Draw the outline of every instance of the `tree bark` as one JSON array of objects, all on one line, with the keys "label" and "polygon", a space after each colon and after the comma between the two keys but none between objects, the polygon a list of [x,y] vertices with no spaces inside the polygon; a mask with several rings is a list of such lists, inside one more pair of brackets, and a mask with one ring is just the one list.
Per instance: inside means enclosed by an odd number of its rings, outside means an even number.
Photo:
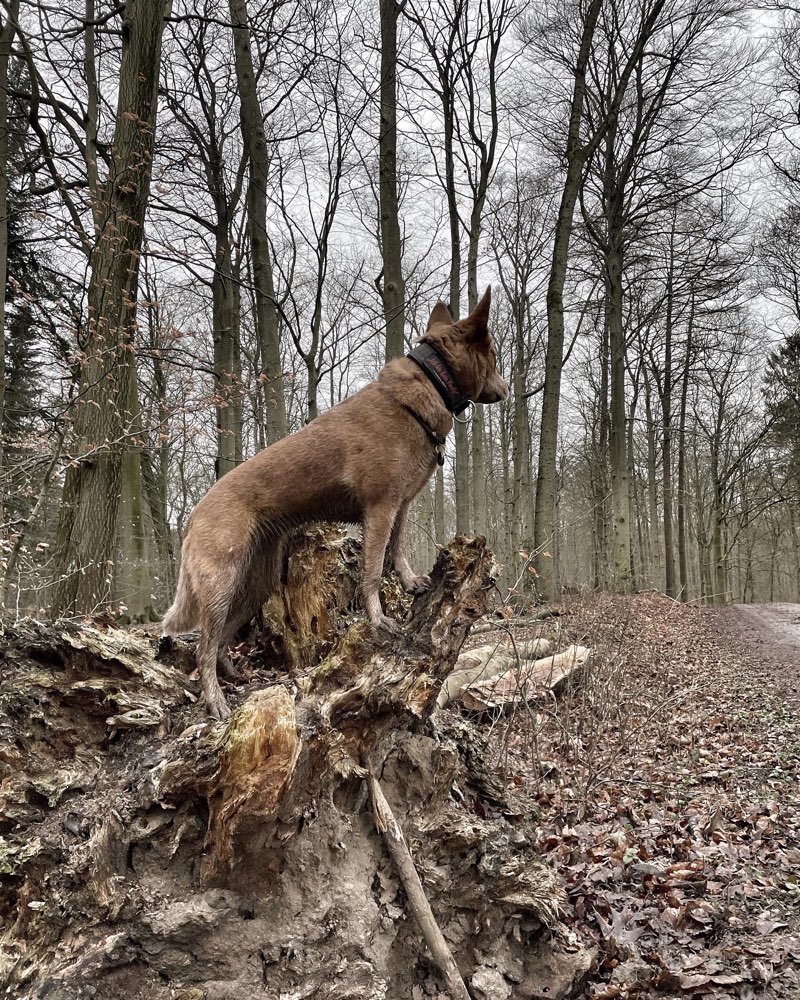
[{"label": "tree bark", "polygon": [[693,333],[694,329],[694,299],[692,299],[688,323],[684,365],[682,376],[678,436],[677,503],[677,525],[680,590],[680,599],[688,602],[690,595],[689,586],[687,514],[687,478],[686,431],[689,387],[694,357]]},{"label": "tree bark", "polygon": [[382,291],[384,318],[386,329],[385,358],[387,363],[394,358],[404,354],[405,288],[402,270],[402,245],[399,217],[396,152],[397,148],[397,30],[398,7],[395,0],[380,0],[381,48],[381,72],[379,151],[380,212],[383,273]]},{"label": "tree bark", "polygon": [[531,438],[528,413],[525,395],[527,373],[525,369],[526,347],[521,303],[514,310],[514,322],[515,346],[512,379],[513,390],[511,403],[513,408],[512,445],[513,483],[509,507],[512,526],[510,542],[512,560],[517,559],[520,548],[532,544],[530,461]]},{"label": "tree bark", "polygon": [[[455,184],[454,139],[454,120],[453,95],[451,89],[443,89],[445,178],[451,247],[449,285],[449,311],[454,320],[458,320],[460,316],[461,271],[460,224]],[[470,464],[470,446],[468,426],[463,417],[456,420],[454,426],[455,454],[455,488],[456,534],[469,534],[471,521]]]},{"label": "tree bark", "polygon": [[157,621],[158,617],[153,606],[149,551],[144,510],[144,485],[142,467],[143,438],[135,368],[128,369],[129,389],[127,412],[131,414],[129,428],[132,436],[123,458],[120,504],[118,552],[120,563],[114,582],[115,600],[124,607],[122,620],[138,622]]},{"label": "tree bark", "polygon": [[137,292],[142,233],[150,183],[157,104],[157,91],[165,0],[130,0],[125,9],[117,118],[111,150],[112,170],[102,189],[102,227],[92,252],[84,360],[74,416],[73,460],[67,471],[58,530],[51,607],[54,614],[87,613],[105,605],[111,597],[125,438],[136,415],[129,412],[131,367],[135,370]]},{"label": "tree bark", "polygon": [[659,589],[661,585],[660,537],[659,524],[657,481],[656,418],[653,407],[654,397],[650,375],[645,373],[645,406],[647,430],[648,512],[648,563],[650,582],[654,588]]},{"label": "tree bark", "polygon": [[[9,211],[8,198],[8,163],[9,141],[8,112],[8,76],[10,55],[19,15],[19,0],[11,0],[7,7],[5,20],[0,27],[0,433],[4,425],[5,415],[5,344],[6,293],[9,237],[8,224]],[[5,510],[3,482],[5,443],[0,439],[0,522],[4,521]]]},{"label": "tree bark", "polygon": [[792,547],[791,556],[793,583],[791,594],[792,600],[796,602],[800,602],[800,534],[798,531],[797,518],[794,503],[789,503],[788,508],[789,524]]},{"label": "tree bark", "polygon": [[256,328],[260,354],[265,410],[267,443],[272,443],[287,435],[287,422],[280,345],[280,323],[275,297],[273,270],[267,228],[267,198],[269,178],[268,152],[251,46],[251,35],[246,0],[229,0],[233,32],[236,73],[239,93],[242,137],[249,156],[249,175],[246,201],[248,231],[250,242],[254,291]]},{"label": "tree bark", "polygon": [[609,411],[610,356],[608,322],[604,310],[599,354],[600,372],[599,393],[594,407],[597,429],[594,439],[593,466],[591,478],[593,506],[594,548],[594,588],[604,591],[609,585],[611,578],[611,560],[609,548],[610,523],[609,516]]},{"label": "tree bark", "polygon": [[[610,445],[612,507],[612,585],[617,592],[626,593],[631,590],[631,553],[630,500],[627,446],[625,390],[626,346],[623,319],[623,254],[617,216],[615,208],[617,192],[610,192],[608,199],[608,244],[605,254],[605,302],[606,318],[609,334],[610,364]],[[614,131],[609,134],[609,143],[613,147]]]},{"label": "tree bark", "polygon": [[664,370],[663,376],[662,409],[663,432],[662,451],[664,543],[665,593],[672,598],[676,596],[675,568],[673,536],[672,409],[674,299],[673,284],[674,258],[673,248],[674,226],[670,238],[666,296]]},{"label": "tree bark", "polygon": [[215,267],[212,279],[212,316],[214,355],[215,403],[217,430],[217,456],[215,464],[216,478],[220,478],[242,461],[242,408],[240,340],[240,307],[239,276],[234,270],[231,246],[231,237],[227,217],[218,218],[216,237]]},{"label": "tree bark", "polygon": [[[630,403],[628,408],[626,430],[626,452],[629,488],[629,508],[631,520],[631,554],[630,565],[632,587],[634,591],[639,590],[646,573],[644,558],[645,549],[643,527],[643,505],[640,500],[638,478],[636,474],[634,430],[640,389],[640,369],[631,376],[633,384]],[[634,544],[633,523],[636,529],[636,544]]]},{"label": "tree bark", "polygon": [[445,544],[445,505],[444,474],[442,466],[438,466],[434,475],[434,519],[435,541],[440,544]]},{"label": "tree bark", "polygon": [[168,430],[171,411],[167,396],[168,390],[168,380],[162,349],[161,309],[156,288],[148,279],[150,275],[145,271],[145,289],[147,297],[149,344],[153,369],[153,389],[157,446],[152,449],[143,448],[140,456],[141,474],[150,514],[159,561],[162,568],[162,581],[165,591],[171,595],[175,581],[175,555],[169,519],[168,481],[171,445]]}]

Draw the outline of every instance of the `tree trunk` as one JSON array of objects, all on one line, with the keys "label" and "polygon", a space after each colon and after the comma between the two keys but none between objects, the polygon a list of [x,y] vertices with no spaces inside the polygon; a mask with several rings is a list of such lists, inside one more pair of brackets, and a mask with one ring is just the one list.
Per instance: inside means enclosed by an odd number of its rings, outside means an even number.
[{"label": "tree trunk", "polygon": [[727,603],[727,563],[725,550],[724,527],[723,500],[722,488],[719,480],[716,457],[712,457],[712,496],[711,525],[711,557],[713,578],[712,583],[712,603],[715,605]]},{"label": "tree trunk", "polygon": [[[478,403],[474,410],[471,424],[472,454],[470,488],[473,519],[470,531],[486,536],[487,530],[487,478],[485,458],[485,432],[482,406]],[[468,310],[470,314],[478,303],[477,270],[482,214],[485,202],[485,190],[492,164],[482,162],[479,184],[480,192],[474,202],[471,210],[467,263]]]},{"label": "tree trunk", "polygon": [[645,405],[647,430],[648,510],[649,529],[648,534],[648,561],[651,586],[660,590],[662,584],[661,569],[657,482],[656,424],[653,409],[653,393],[650,377],[645,373]]},{"label": "tree trunk", "polygon": [[128,370],[129,380],[129,397],[127,411],[130,415],[129,432],[132,436],[123,458],[119,519],[119,535],[118,550],[120,561],[115,577],[115,599],[124,607],[122,620],[138,622],[156,621],[158,617],[153,606],[149,551],[144,513],[144,489],[141,460],[143,444],[136,372],[131,366]]},{"label": "tree trunk", "polygon": [[[10,54],[19,16],[19,0],[11,0],[6,9],[7,15],[0,29],[0,435],[5,421],[5,341],[6,291],[9,235],[8,230],[8,154],[9,138],[8,115],[8,75]],[[5,442],[0,439],[0,524],[4,521],[5,502],[3,477],[4,473]]]},{"label": "tree trunk", "polygon": [[396,0],[380,0],[381,48],[380,130],[379,134],[380,214],[383,270],[382,294],[386,337],[385,358],[387,362],[404,354],[405,288],[402,270],[402,247],[399,217],[396,158],[397,136],[397,26],[398,8]]},{"label": "tree trunk", "polygon": [[665,345],[662,402],[663,439],[662,450],[664,545],[665,593],[673,599],[676,595],[675,567],[673,539],[673,489],[672,466],[672,399],[673,313],[674,307],[673,284],[673,268],[672,233],[670,239],[670,258],[668,262],[665,325]]},{"label": "tree trunk", "polygon": [[678,434],[677,507],[677,521],[680,592],[680,600],[687,601],[690,595],[689,586],[687,520],[687,495],[686,430],[688,402],[688,393],[693,362],[694,299],[692,299],[688,324],[684,365],[682,376]]},{"label": "tree trunk", "polygon": [[438,466],[434,475],[435,480],[434,493],[434,517],[435,539],[438,544],[445,544],[446,536],[444,474],[442,466]]},{"label": "tree trunk", "polygon": [[[564,346],[564,294],[575,208],[580,188],[586,153],[581,144],[581,128],[586,90],[586,70],[602,0],[592,0],[582,25],[581,46],[575,69],[575,77],[566,146],[566,173],[556,223],[546,302],[548,331],[545,364],[545,374],[539,444],[534,527],[534,548],[537,554],[538,583],[542,597],[548,599],[556,597],[558,574],[555,557],[558,528],[556,518],[557,460],[561,380]],[[544,555],[549,550],[551,557]]]},{"label": "tree trunk", "polygon": [[487,532],[487,503],[488,486],[485,456],[485,438],[484,415],[482,407],[478,404],[473,415],[471,428],[472,448],[472,478],[471,491],[473,499],[473,529],[476,534],[486,536]]},{"label": "tree trunk", "polygon": [[797,519],[795,511],[795,505],[792,503],[788,503],[788,510],[792,548],[793,586],[791,599],[796,602],[800,603],[800,534],[798,531]]},{"label": "tree trunk", "polygon": [[73,460],[67,471],[56,544],[54,584],[51,601],[52,612],[87,614],[106,604],[111,596],[125,438],[134,416],[128,410],[131,378],[135,378],[136,306],[142,233],[149,190],[154,140],[162,30],[166,0],[130,0],[125,9],[117,119],[111,148],[112,172],[100,191],[103,198],[102,227],[92,252],[84,362],[73,420],[74,433]]},{"label": "tree trunk", "polygon": [[[460,316],[461,271],[460,225],[455,180],[454,143],[454,113],[452,92],[444,87],[443,94],[445,177],[451,249],[449,281],[449,311],[454,320],[458,320]],[[462,417],[455,421],[454,429],[455,449],[455,486],[456,534],[470,534],[470,447],[468,425]]]},{"label": "tree trunk", "polygon": [[236,73],[240,105],[242,137],[250,161],[246,203],[248,232],[250,240],[255,303],[256,328],[262,368],[267,443],[272,443],[287,435],[287,422],[280,348],[280,325],[275,296],[272,262],[267,230],[268,152],[251,47],[251,37],[246,0],[229,0],[233,32]]},{"label": "tree trunk", "polygon": [[145,448],[141,452],[140,458],[142,478],[151,519],[160,566],[163,591],[158,594],[159,598],[172,594],[175,581],[175,557],[168,510],[168,479],[171,446],[168,431],[171,412],[167,397],[167,378],[162,351],[160,309],[155,289],[146,284],[148,304],[151,360],[153,365],[153,392],[156,409],[158,447],[151,451]]},{"label": "tree trunk", "polygon": [[592,487],[595,566],[593,584],[596,589],[604,590],[609,586],[611,577],[610,568],[609,536],[610,532],[609,517],[609,404],[610,354],[607,316],[604,312],[599,358],[600,364],[600,382],[599,393],[594,408],[597,430],[594,436]]},{"label": "tree trunk", "polygon": [[521,549],[532,543],[530,483],[530,438],[527,407],[525,398],[526,374],[524,367],[525,351],[523,321],[515,307],[515,345],[511,404],[513,408],[512,441],[513,483],[507,509],[512,522],[510,542],[512,560],[515,564]]},{"label": "tree trunk", "polygon": [[240,300],[238,276],[234,272],[231,245],[231,236],[227,219],[224,215],[218,222],[216,240],[214,273],[212,277],[212,313],[214,358],[215,404],[217,432],[217,455],[215,463],[215,473],[217,480],[242,461],[242,425],[240,335]]},{"label": "tree trunk", "polygon": [[622,310],[623,289],[622,285],[623,263],[621,248],[610,246],[605,259],[606,283],[606,310],[609,333],[611,385],[610,432],[611,487],[612,497],[612,584],[615,591],[626,594],[631,590],[631,548],[630,503],[627,446],[625,388],[626,349]]},{"label": "tree trunk", "polygon": [[635,470],[634,429],[639,395],[639,376],[638,372],[634,380],[631,400],[628,412],[626,431],[626,450],[628,469],[629,493],[629,507],[632,523],[635,519],[637,545],[631,544],[631,580],[634,591],[639,590],[646,573],[644,558],[645,549],[642,522],[642,506],[639,495],[639,485]]}]

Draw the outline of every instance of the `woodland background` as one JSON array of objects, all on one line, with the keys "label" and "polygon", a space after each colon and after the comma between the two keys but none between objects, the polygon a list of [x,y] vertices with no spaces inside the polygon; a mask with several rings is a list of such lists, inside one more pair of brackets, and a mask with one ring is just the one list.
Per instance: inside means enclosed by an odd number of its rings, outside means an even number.
[{"label": "woodland background", "polygon": [[756,4],[711,0],[354,0],[136,0],[71,4],[1,0],[0,91],[0,279],[3,593],[7,611],[81,615],[105,608],[136,619],[155,618],[171,598],[186,517],[216,477],[361,386],[414,342],[438,297],[463,316],[489,281],[494,286],[493,331],[512,397],[457,427],[444,468],[415,504],[411,533],[420,570],[454,532],[485,533],[503,565],[502,593],[557,599],[565,588],[658,589],[686,601],[800,600],[800,3]]}]

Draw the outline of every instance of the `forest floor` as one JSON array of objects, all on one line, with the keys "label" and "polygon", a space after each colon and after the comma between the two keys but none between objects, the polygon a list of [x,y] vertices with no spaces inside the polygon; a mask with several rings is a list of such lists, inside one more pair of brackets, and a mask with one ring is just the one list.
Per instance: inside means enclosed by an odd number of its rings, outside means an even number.
[{"label": "forest floor", "polygon": [[[514,632],[514,639],[548,636],[559,649],[576,642],[595,650],[577,682],[551,700],[534,701],[509,715],[461,717],[455,705],[443,709],[434,728],[408,734],[415,756],[394,746],[382,778],[408,806],[406,831],[434,902],[452,927],[477,927],[465,951],[505,992],[474,991],[476,998],[534,996],[541,1000],[580,995],[595,1000],[800,999],[800,604],[700,609],[650,593],[629,597],[572,597],[560,616]],[[402,894],[360,791],[320,797],[318,815],[290,838],[278,893],[262,832],[241,844],[240,882],[206,890],[195,883],[206,832],[194,787],[166,807],[152,777],[192,747],[205,722],[200,704],[188,704],[182,652],[172,667],[157,660],[147,637],[88,629],[67,633],[30,623],[7,633],[0,689],[0,721],[6,749],[6,881],[0,880],[0,920],[6,905],[7,965],[29,993],[6,989],[7,996],[192,998],[316,996],[309,969],[337,988],[324,996],[374,996],[372,972],[358,993],[336,981],[339,957],[358,939],[392,996],[441,996],[404,909]],[[557,921],[535,922],[535,938],[517,938],[487,917],[504,863],[533,856],[540,891],[553,886],[539,874],[538,856],[545,858],[567,893]],[[492,966],[505,942],[532,964],[557,954],[565,975],[535,974],[519,959],[526,992]],[[429,802],[443,803],[470,835],[442,837],[427,823]],[[292,685],[291,676],[256,664],[232,697],[274,684]],[[163,728],[129,710],[143,685],[163,708]],[[51,989],[53,977],[76,969],[86,987]],[[501,627],[469,637],[471,646],[508,640]],[[131,716],[132,731],[107,734],[108,723]],[[72,951],[93,956],[91,965],[63,957]],[[512,926],[520,915],[515,901],[510,912],[497,908]],[[352,961],[355,976],[367,967]]]},{"label": "forest floor", "polygon": [[585,989],[589,998],[668,997],[799,998],[800,982],[800,604],[700,609],[651,593],[626,598],[600,597],[574,599],[564,615],[536,632],[555,639],[559,647],[577,641],[593,647],[597,653],[579,685],[557,701],[495,725],[496,766],[504,769],[509,786],[524,786],[538,800],[540,848],[565,881],[569,895],[562,933],[575,946],[592,942],[599,948],[599,966]]}]

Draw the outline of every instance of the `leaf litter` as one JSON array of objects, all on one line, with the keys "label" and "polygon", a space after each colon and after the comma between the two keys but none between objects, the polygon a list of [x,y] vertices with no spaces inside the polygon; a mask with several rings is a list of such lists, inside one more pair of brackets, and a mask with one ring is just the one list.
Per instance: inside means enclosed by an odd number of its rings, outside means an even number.
[{"label": "leaf litter", "polygon": [[[563,878],[569,895],[559,928],[567,945],[595,944],[600,958],[584,995],[599,1000],[641,997],[800,998],[800,716],[785,687],[787,677],[797,684],[797,671],[771,671],[768,650],[753,658],[720,615],[651,593],[629,597],[599,596],[575,600],[559,618],[514,631],[514,639],[546,637],[557,647],[571,641],[594,647],[591,670],[559,699],[525,706],[492,722],[493,763],[504,776],[512,797],[523,798],[538,812],[537,835],[542,853]],[[514,807],[495,806],[514,822]]]}]

